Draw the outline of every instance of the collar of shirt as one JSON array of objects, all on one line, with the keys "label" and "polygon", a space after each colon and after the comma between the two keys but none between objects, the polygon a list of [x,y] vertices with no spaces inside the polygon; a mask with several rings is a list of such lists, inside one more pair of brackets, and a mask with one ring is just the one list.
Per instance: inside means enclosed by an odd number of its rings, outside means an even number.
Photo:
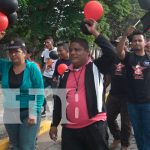
[{"label": "collar of shirt", "polygon": [[84,67],[91,62],[92,62],[92,59],[90,58],[88,58],[87,62],[82,66],[79,68],[75,69],[73,68],[73,64],[72,64],[68,67],[70,71],[78,71],[82,69],[82,67]]}]

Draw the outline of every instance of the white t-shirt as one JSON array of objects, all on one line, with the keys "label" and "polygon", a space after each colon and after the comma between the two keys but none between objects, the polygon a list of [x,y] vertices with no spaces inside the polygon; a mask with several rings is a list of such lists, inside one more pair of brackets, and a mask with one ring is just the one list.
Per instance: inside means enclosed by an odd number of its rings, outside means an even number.
[{"label": "white t-shirt", "polygon": [[[54,73],[56,62],[57,60],[50,59],[53,61],[52,67],[50,69],[46,64],[45,70],[43,72],[43,76],[50,78],[52,78],[52,77]],[[41,57],[44,57],[44,62],[46,63],[48,58],[50,58],[49,55],[50,52],[53,51],[57,51],[57,48],[55,47],[50,51],[47,49],[46,49],[42,52]]]},{"label": "white t-shirt", "polygon": [[54,73],[55,67],[57,60],[52,60],[53,62],[52,67],[50,69],[46,63],[45,69],[43,73],[43,76],[50,78],[52,78],[52,77]]},{"label": "white t-shirt", "polygon": [[[44,63],[46,63],[48,57],[49,58],[50,58],[49,55],[50,52],[47,48],[45,48],[41,55],[41,57],[44,57]],[[57,51],[57,48],[55,46],[51,51]]]}]

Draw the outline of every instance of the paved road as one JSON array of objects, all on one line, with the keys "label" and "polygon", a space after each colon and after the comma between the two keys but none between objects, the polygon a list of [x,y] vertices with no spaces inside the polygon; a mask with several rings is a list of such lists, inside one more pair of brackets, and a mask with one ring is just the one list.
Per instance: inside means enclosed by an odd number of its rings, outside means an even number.
[{"label": "paved road", "polygon": [[[51,140],[50,139],[48,133],[46,133],[38,138],[38,145],[37,150],[59,150],[61,149],[60,144],[61,140],[60,135],[60,131],[62,130],[59,130],[58,139],[56,142],[54,142]],[[134,137],[132,134],[131,137],[130,141],[131,145],[130,144],[129,150],[137,150],[137,149]],[[49,107],[47,109],[48,114],[47,118],[50,119],[51,119],[52,111],[52,101],[49,101]],[[109,143],[111,143],[113,139],[111,134],[109,132],[110,137],[109,135]],[[3,128],[4,128],[3,125],[0,125],[0,129]],[[120,117],[118,117],[118,122],[120,122]],[[119,147],[115,150],[120,150],[120,145]],[[5,130],[0,130],[1,132]],[[4,135],[2,134],[0,134],[0,135]],[[0,107],[1,108],[1,104]],[[2,111],[1,109],[0,110]]]},{"label": "paved road", "polygon": [[[61,140],[60,136],[60,132],[59,131],[59,136],[57,141],[55,142],[51,140],[50,139],[48,133],[46,133],[43,135],[39,137],[38,142],[38,146],[37,150],[60,150],[61,148],[60,144]],[[131,137],[130,141],[131,145],[130,144],[129,150],[137,150],[137,149],[134,137],[132,134]],[[111,134],[109,132],[109,143],[111,143],[113,139]],[[119,145],[117,149],[114,150],[120,150],[121,145]]]}]

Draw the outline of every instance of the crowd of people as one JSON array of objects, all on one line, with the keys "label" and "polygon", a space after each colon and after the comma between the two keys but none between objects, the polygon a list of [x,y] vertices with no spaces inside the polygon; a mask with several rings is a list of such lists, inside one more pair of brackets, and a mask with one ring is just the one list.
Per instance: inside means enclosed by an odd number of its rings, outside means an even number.
[{"label": "crowd of people", "polygon": [[[97,22],[91,19],[87,19],[85,26],[90,34],[95,37],[95,42],[100,48],[102,55],[94,59],[91,56],[88,41],[82,38],[76,38],[68,42],[61,42],[55,48],[53,37],[47,37],[44,42],[44,49],[41,55],[41,67],[31,59],[31,53],[27,50],[24,42],[20,39],[14,39],[9,42],[8,47],[9,60],[4,59],[0,59],[0,72],[2,75],[2,87],[4,89],[4,124],[8,134],[11,145],[10,150],[35,150],[36,139],[39,128],[41,117],[46,116],[46,98],[44,95],[44,88],[59,90],[64,90],[65,102],[66,106],[64,111],[64,102],[60,96],[55,93],[53,96],[54,101],[52,122],[49,133],[51,139],[57,141],[58,126],[63,118],[67,119],[62,121],[61,150],[115,150],[121,143],[121,150],[129,150],[131,130],[133,128],[138,150],[150,150],[150,125],[149,127],[150,119],[150,41],[144,37],[144,34],[138,31],[132,26],[128,27],[124,34],[112,43],[103,37],[100,31],[97,30]],[[19,89],[20,95],[17,94],[15,100],[10,100],[10,94],[6,93],[7,90],[14,90]],[[58,69],[59,64],[65,64],[69,67],[63,74],[59,74]],[[108,133],[108,127],[114,139],[110,146],[108,142],[109,137]],[[32,96],[30,94],[30,89],[34,89],[33,91],[37,98],[31,101]],[[117,118],[120,113],[121,120],[121,129],[117,122]],[[108,96],[106,98],[106,88],[111,85]],[[0,32],[0,40],[5,36],[5,32]],[[19,104],[14,102],[19,100]]]}]

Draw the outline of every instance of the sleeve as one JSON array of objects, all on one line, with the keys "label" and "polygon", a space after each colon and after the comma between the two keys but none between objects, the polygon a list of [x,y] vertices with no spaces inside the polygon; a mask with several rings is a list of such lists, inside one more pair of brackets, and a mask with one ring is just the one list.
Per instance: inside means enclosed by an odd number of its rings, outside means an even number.
[{"label": "sleeve", "polygon": [[5,59],[0,59],[0,73],[2,74],[4,68],[6,68],[9,61]]},{"label": "sleeve", "polygon": [[56,95],[53,95],[54,102],[53,111],[52,122],[51,126],[53,126],[57,127],[59,124],[61,120],[61,102],[60,98]]},{"label": "sleeve", "polygon": [[44,62],[44,58],[45,52],[43,51],[41,55],[41,65],[43,69],[45,63]]},{"label": "sleeve", "polygon": [[101,49],[103,54],[102,55],[102,56],[94,60],[95,65],[96,65],[101,73],[105,74],[110,73],[110,71],[114,62],[116,58],[117,57],[115,48],[114,48],[110,42],[103,37],[104,36],[99,35],[95,41],[98,46],[100,46]]},{"label": "sleeve", "polygon": [[[61,118],[62,114],[62,107],[60,97],[56,95],[53,95],[54,102],[53,111],[52,122],[51,126],[53,126],[57,127],[58,126],[60,122],[62,117]],[[58,88],[61,88],[62,80],[60,80],[60,83]]]},{"label": "sleeve", "polygon": [[36,95],[36,99],[34,105],[32,109],[32,112],[31,112],[33,115],[37,113],[40,113],[41,112],[41,108],[43,104],[44,100],[44,87],[42,75],[39,69],[35,63],[32,63],[32,66],[30,72],[31,70],[31,72],[30,76],[31,74],[32,87],[34,91],[34,95]]}]

